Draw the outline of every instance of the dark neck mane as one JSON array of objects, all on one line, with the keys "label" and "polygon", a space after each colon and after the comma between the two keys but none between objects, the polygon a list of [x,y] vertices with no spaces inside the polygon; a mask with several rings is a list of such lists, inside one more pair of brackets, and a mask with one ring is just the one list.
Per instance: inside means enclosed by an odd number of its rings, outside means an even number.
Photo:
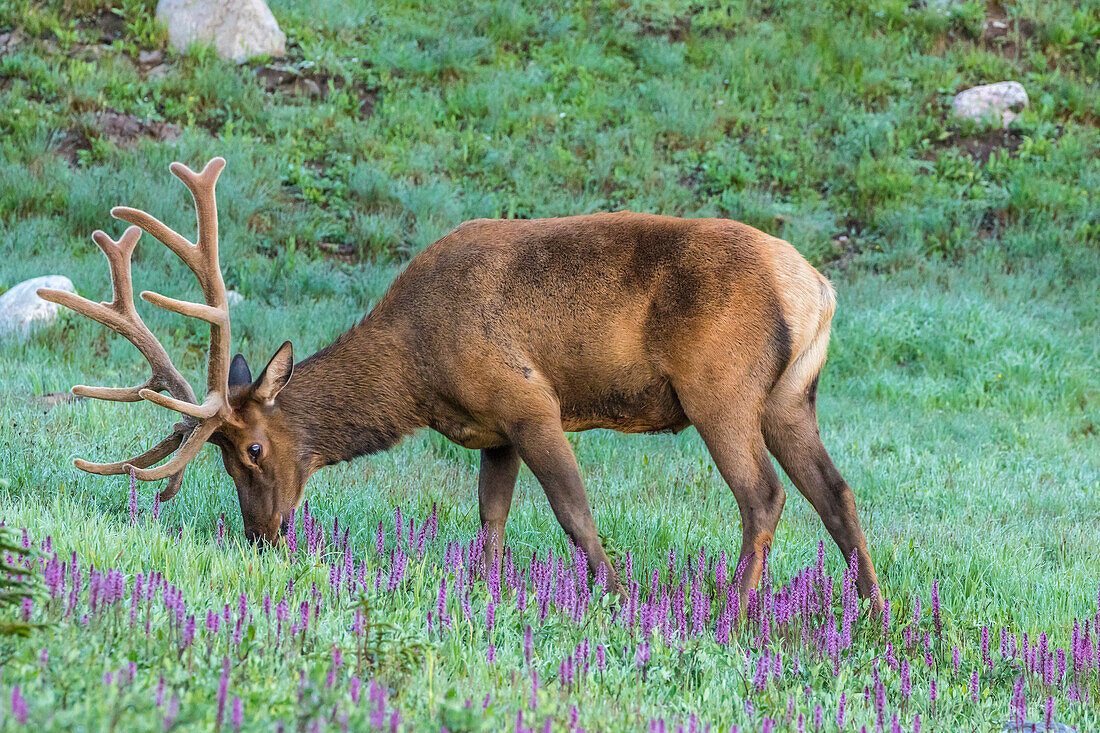
[{"label": "dark neck mane", "polygon": [[295,366],[291,380],[277,398],[281,410],[298,439],[302,458],[316,468],[388,449],[405,436],[425,424],[418,414],[413,386],[403,381],[401,376],[409,371],[401,368],[404,348],[369,317],[316,353]]}]

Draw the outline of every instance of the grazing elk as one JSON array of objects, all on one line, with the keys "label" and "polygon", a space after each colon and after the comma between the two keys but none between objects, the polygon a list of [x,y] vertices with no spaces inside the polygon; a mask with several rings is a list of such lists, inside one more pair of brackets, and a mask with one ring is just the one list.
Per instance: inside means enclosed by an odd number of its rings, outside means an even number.
[{"label": "grazing elk", "polygon": [[[835,303],[833,288],[790,244],[729,220],[691,220],[623,212],[538,220],[477,220],[463,224],[413,259],[366,318],[319,352],[295,365],[290,342],[284,343],[255,380],[241,354],[230,360],[230,329],[226,292],[219,265],[215,183],[226,162],[214,157],[199,174],[176,162],[170,169],[191,190],[197,212],[199,241],[193,244],[144,211],[116,206],[111,215],[133,224],[116,243],[100,230],[92,236],[109,260],[114,293],[111,303],[97,304],[68,293],[43,289],[38,294],[104,324],[129,339],[150,362],[153,376],[142,385],[123,389],[74,386],[77,395],[120,401],[147,400],[184,415],[167,439],[141,456],[106,465],[76,460],[77,468],[102,475],[132,473],[142,480],[170,479],[160,498],[168,500],[178,492],[185,466],[208,441],[217,445],[236,486],[247,537],[276,542],[302,497],[307,478],[321,467],[387,449],[417,428],[431,427],[461,446],[481,450],[478,502],[487,537],[486,560],[497,563],[521,459],[534,471],[563,530],[586,552],[593,571],[605,564],[613,589],[621,586],[600,542],[580,474],[565,432],[605,428],[631,433],[677,431],[694,424],[738,503],[742,524],[743,593],[756,584],[786,499],[769,457],[769,451],[815,508],[845,557],[858,555],[858,587],[877,607],[882,597],[851,492],[819,440],[815,400]],[[156,306],[210,323],[206,399],[201,403],[134,309],[129,259],[143,229],[178,254],[199,280],[206,303],[189,303],[146,291],[141,296]],[[163,466],[149,467],[175,452]]]}]

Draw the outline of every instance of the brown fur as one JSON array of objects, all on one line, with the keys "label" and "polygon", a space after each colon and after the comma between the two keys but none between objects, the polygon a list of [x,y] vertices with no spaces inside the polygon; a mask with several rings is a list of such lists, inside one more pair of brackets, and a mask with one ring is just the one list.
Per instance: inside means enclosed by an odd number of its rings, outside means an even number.
[{"label": "brown fur", "polygon": [[[594,571],[603,562],[617,586],[615,572],[601,547],[576,462],[564,432],[601,428],[630,432],[677,431],[694,424],[737,500],[743,524],[744,590],[755,586],[784,504],[784,492],[768,457],[769,450],[817,510],[845,556],[859,555],[859,589],[878,604],[877,580],[858,521],[853,496],[827,455],[817,432],[815,397],[835,303],[832,287],[790,245],[750,227],[728,220],[689,220],[625,212],[540,220],[475,220],[462,225],[415,257],[364,321],[294,368],[269,365],[265,377],[287,383],[268,406],[256,405],[264,376],[249,385],[230,378],[235,419],[215,436],[238,489],[248,534],[273,540],[300,499],[306,479],[320,467],[386,449],[417,428],[432,427],[460,445],[483,451],[478,490],[482,521],[492,537],[486,559],[497,561],[520,459],[528,465],[539,480],[564,531],[585,550]],[[251,466],[246,452],[253,443],[262,445],[261,461]]]}]

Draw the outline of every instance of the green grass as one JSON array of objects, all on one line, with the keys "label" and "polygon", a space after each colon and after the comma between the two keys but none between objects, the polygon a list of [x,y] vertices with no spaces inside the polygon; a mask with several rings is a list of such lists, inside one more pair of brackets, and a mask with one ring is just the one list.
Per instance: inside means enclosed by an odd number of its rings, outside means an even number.
[{"label": "green grass", "polygon": [[[1007,2],[1012,51],[980,38],[990,8],[968,1],[944,11],[898,0],[817,3],[795,0],[706,6],[681,2],[461,3],[272,2],[272,9],[288,36],[288,67],[326,81],[320,100],[264,89],[251,64],[221,63],[206,49],[178,55],[149,18],[149,2],[121,2],[122,35],[93,57],[105,2],[43,3],[0,0],[0,34],[18,28],[25,41],[0,57],[0,291],[32,276],[65,272],[88,298],[109,297],[105,262],[88,237],[95,228],[122,231],[106,212],[118,203],[147,209],[186,233],[194,224],[184,188],[166,172],[171,159],[197,166],[215,154],[230,160],[219,187],[225,278],[246,300],[232,311],[235,348],[261,362],[287,337],[305,355],[333,339],[376,301],[407,258],[466,218],[551,216],[621,208],[687,216],[731,216],[788,239],[834,280],[840,301],[819,407],[824,441],[854,490],[882,582],[902,618],[938,578],[949,637],[972,652],[983,623],[1068,643],[1072,620],[1096,614],[1100,515],[1100,4]],[[80,383],[131,385],[145,379],[144,363],[128,343],[79,318],[66,316],[28,338],[0,340],[0,519],[96,566],[166,574],[198,614],[247,594],[252,603],[297,577],[300,601],[328,572],[243,548],[235,492],[211,449],[190,467],[184,489],[154,523],[129,523],[126,481],[78,473],[71,458],[112,459],[142,449],[171,419],[153,407],[78,402],[44,410],[35,397]],[[192,684],[169,642],[134,640],[108,623],[58,620],[28,640],[0,641],[0,730],[13,726],[8,704],[12,684],[33,690],[32,719],[46,727],[149,727],[157,668],[182,692],[181,726],[209,730],[222,654],[195,660]],[[661,567],[667,554],[739,547],[737,509],[693,429],[678,436],[630,437],[598,431],[574,440],[601,533],[616,559],[630,551],[645,568]],[[501,620],[499,672],[487,670],[476,625],[442,640],[422,628],[437,588],[425,579],[372,604],[393,628],[389,650],[370,672],[385,680],[408,723],[420,730],[447,712],[450,730],[511,725],[525,696],[520,614]],[[312,511],[330,523],[337,514],[363,557],[373,557],[373,529],[399,505],[422,521],[437,502],[442,540],[466,540],[476,531],[476,455],[424,433],[391,452],[319,472],[307,488]],[[539,710],[564,724],[576,702],[585,728],[622,729],[693,712],[724,730],[780,717],[801,683],[772,688],[749,717],[740,656],[702,643],[688,653],[656,648],[649,678],[604,679],[569,693],[552,688]],[[314,715],[295,695],[303,663],[320,688],[331,643],[344,644],[348,614],[335,603],[302,660],[254,659],[234,667],[232,686],[255,729]],[[950,100],[962,88],[1005,79],[1021,80],[1032,103],[985,164],[965,152],[985,132],[950,121]],[[1000,730],[1016,678],[1005,672],[972,707],[963,682],[946,680],[939,712],[922,711],[927,730]],[[520,557],[567,545],[537,484],[524,469],[509,525],[509,541]],[[824,530],[809,505],[791,488],[770,562],[780,580],[814,561]],[[135,286],[183,297],[197,290],[170,253],[147,236],[135,256]],[[142,315],[197,384],[207,337],[197,325],[149,308]],[[105,109],[178,125],[178,143],[118,142],[100,133],[95,114]],[[542,629],[536,643],[549,676],[584,635],[623,646],[626,636],[612,624],[582,632],[560,623]],[[861,697],[872,651],[842,676],[816,672],[807,678],[822,701]],[[141,677],[129,692],[101,696],[101,677],[135,660]],[[136,60],[139,49],[165,49],[166,76],[148,79]],[[462,701],[494,696],[487,714],[460,721]],[[320,243],[351,246],[356,262],[333,262]],[[1081,731],[1097,728],[1096,714],[1065,710]],[[73,162],[58,154],[76,132],[86,137]],[[226,548],[214,541],[219,514],[230,524]],[[874,724],[863,704],[851,703],[859,724]],[[41,672],[36,655],[45,647],[53,662]],[[417,572],[428,579],[441,549]],[[364,116],[359,96],[377,100]]]}]

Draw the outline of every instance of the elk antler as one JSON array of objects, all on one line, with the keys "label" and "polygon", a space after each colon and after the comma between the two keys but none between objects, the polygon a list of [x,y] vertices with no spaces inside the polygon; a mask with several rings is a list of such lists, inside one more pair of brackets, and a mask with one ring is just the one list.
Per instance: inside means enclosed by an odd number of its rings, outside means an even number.
[{"label": "elk antler", "polygon": [[[73,386],[73,394],[106,400],[132,402],[143,399],[185,415],[168,437],[152,449],[136,457],[110,464],[97,464],[77,459],[73,462],[80,470],[101,475],[132,473],[140,480],[150,481],[171,477],[159,497],[165,502],[180,490],[184,469],[218,427],[231,417],[228,395],[230,328],[226,291],[218,260],[218,229],[215,186],[226,160],[215,156],[199,174],[179,162],[172,163],[169,170],[192,191],[198,222],[198,241],[194,244],[144,211],[122,206],[111,209],[112,216],[132,224],[117,242],[101,231],[93,232],[93,239],[108,259],[114,296],[110,303],[96,303],[63,290],[39,289],[38,295],[109,327],[128,339],[149,362],[153,374],[144,384],[123,388]],[[206,304],[181,301],[148,291],[141,292],[141,298],[161,308],[210,323],[206,398],[200,405],[190,385],[172,363],[165,349],[138,315],[134,305],[130,259],[143,229],[178,255],[197,277]],[[174,456],[162,466],[148,468],[174,452]]]}]

